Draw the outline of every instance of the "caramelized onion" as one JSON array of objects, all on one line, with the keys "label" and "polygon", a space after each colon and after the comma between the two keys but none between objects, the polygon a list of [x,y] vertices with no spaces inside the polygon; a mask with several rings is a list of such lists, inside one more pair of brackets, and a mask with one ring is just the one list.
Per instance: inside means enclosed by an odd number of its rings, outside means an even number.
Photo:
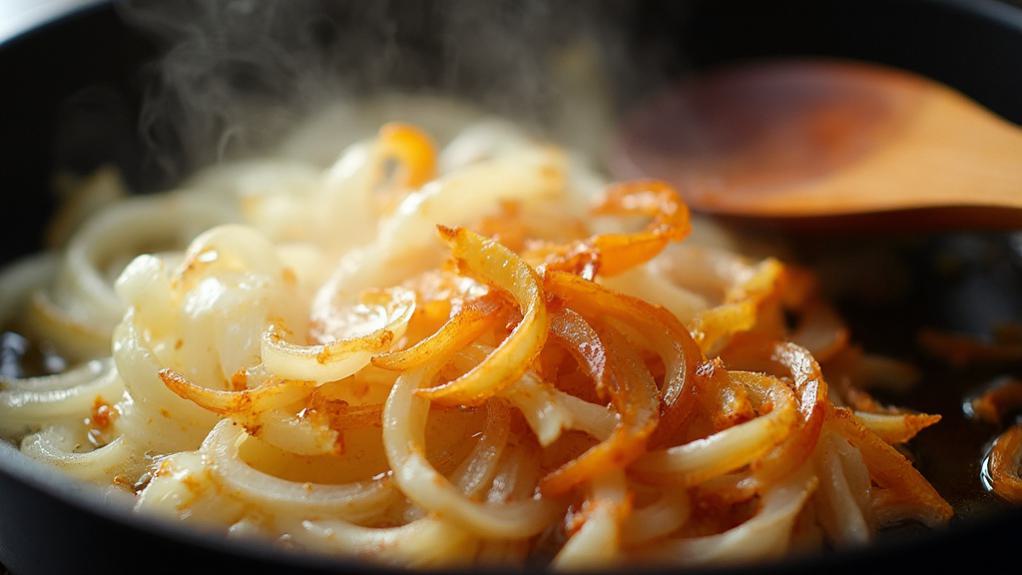
[{"label": "caramelized onion", "polygon": [[1022,447],[1022,425],[1015,425],[1000,435],[995,441],[986,462],[990,485],[994,492],[1003,498],[1014,503],[1022,503]]},{"label": "caramelized onion", "polygon": [[631,512],[631,503],[627,493],[625,475],[620,469],[609,470],[593,480],[592,492],[585,502],[582,511],[574,517],[572,528],[573,533],[552,562],[554,568],[560,570],[570,570],[606,567],[612,565],[618,554],[622,538],[621,528],[623,522]]},{"label": "caramelized onion", "polygon": [[854,414],[843,408],[829,408],[828,412],[836,430],[859,449],[874,481],[882,487],[891,490],[900,498],[912,504],[910,512],[915,518],[930,526],[945,524],[953,514],[951,507],[901,453],[859,423]]},{"label": "caramelized onion", "polygon": [[757,462],[754,477],[759,489],[776,482],[794,469],[798,469],[812,452],[819,437],[825,417],[825,408],[827,404],[827,387],[818,364],[808,351],[793,343],[768,341],[756,338],[747,338],[726,349],[725,360],[728,364],[752,364],[748,367],[780,369],[791,379],[798,405],[799,422],[788,438]]},{"label": "caramelized onion", "polygon": [[807,349],[818,362],[825,362],[843,349],[848,344],[849,336],[848,329],[838,315],[830,306],[815,300],[803,308],[799,325],[790,337],[791,341]]},{"label": "caramelized onion", "polygon": [[378,154],[385,158],[393,158],[400,164],[402,171],[400,183],[405,187],[416,188],[421,186],[434,177],[436,166],[436,150],[429,136],[414,126],[398,123],[385,124],[380,130],[376,143]]},{"label": "caramelized onion", "polygon": [[804,467],[793,471],[787,479],[766,491],[756,515],[734,527],[719,534],[654,542],[641,549],[642,554],[651,560],[659,562],[683,562],[689,564],[724,563],[735,563],[767,559],[787,552],[796,518],[816,488],[817,480]]},{"label": "caramelized onion", "polygon": [[920,346],[934,356],[952,365],[959,367],[976,363],[996,363],[1017,361],[1022,359],[1022,343],[1003,341],[988,342],[967,334],[953,333],[929,329],[923,329],[918,334],[918,342]]},{"label": "caramelized onion", "polygon": [[645,216],[653,219],[642,232],[630,234],[601,234],[567,245],[547,248],[546,269],[568,271],[591,278],[597,273],[606,276],[616,275],[649,261],[663,250],[669,242],[682,240],[690,231],[689,211],[677,191],[667,183],[657,180],[641,180],[617,184],[610,187],[594,210],[596,214]]},{"label": "caramelized onion", "polygon": [[261,355],[264,366],[274,374],[284,379],[310,381],[321,383],[345,378],[369,364],[372,356],[387,350],[404,332],[415,308],[415,296],[413,292],[398,288],[392,288],[379,293],[364,295],[364,304],[373,308],[372,315],[383,325],[366,334],[317,345],[301,345],[285,341],[286,331],[282,326],[273,326],[265,332],[262,340]]},{"label": "caramelized onion", "polygon": [[521,310],[522,319],[502,343],[480,364],[457,379],[438,386],[416,391],[419,395],[446,405],[467,405],[479,403],[497,394],[520,378],[539,354],[546,340],[549,324],[549,320],[539,279],[531,267],[507,248],[463,228],[452,229],[440,226],[440,234],[451,246],[453,255],[461,272],[486,283],[511,295]]},{"label": "caramelized onion", "polygon": [[594,283],[565,272],[547,271],[544,280],[546,290],[571,305],[573,309],[588,319],[609,318],[615,320],[614,328],[619,329],[623,326],[629,330],[626,334],[658,354],[665,365],[665,374],[660,389],[660,422],[651,440],[651,445],[660,445],[669,441],[688,417],[694,405],[692,381],[696,367],[703,361],[701,353],[686,329],[675,317],[665,310],[634,298],[613,292]]},{"label": "caramelized onion", "polygon": [[638,475],[648,480],[676,485],[680,487],[690,487],[743,467],[758,460],[788,437],[796,421],[796,404],[794,395],[784,382],[776,378],[754,373],[732,372],[727,376],[759,396],[760,404],[770,405],[770,411],[765,415],[718,432],[708,437],[664,450],[649,453],[636,463],[633,469]]},{"label": "caramelized onion", "polygon": [[864,427],[885,441],[890,444],[904,443],[910,440],[923,429],[935,424],[941,420],[941,416],[915,413],[899,413],[891,414],[862,412],[856,411],[855,416]]},{"label": "caramelized onion", "polygon": [[716,272],[733,283],[729,284],[725,291],[723,303],[697,314],[693,319],[690,325],[694,337],[703,351],[708,354],[716,351],[727,344],[736,334],[751,331],[762,323],[764,310],[768,302],[779,303],[781,289],[785,275],[785,268],[779,261],[770,258],[754,266],[738,261],[725,262],[712,264],[721,267],[730,268],[737,267],[742,271]]},{"label": "caramelized onion", "polygon": [[998,382],[987,389],[969,402],[968,407],[971,411],[971,415],[991,424],[1000,425],[1007,414],[1022,408],[1022,381],[1014,379],[1007,379]]},{"label": "caramelized onion", "polygon": [[272,382],[254,389],[238,390],[215,390],[192,383],[182,375],[170,369],[164,368],[159,373],[160,378],[169,389],[182,398],[187,399],[210,411],[224,415],[239,415],[254,414],[267,410],[282,407],[303,399],[313,392],[315,386],[314,382],[288,380]]},{"label": "caramelized onion", "polygon": [[[562,430],[572,429],[581,431],[601,441],[609,438],[617,424],[615,415],[605,406],[591,403],[557,389],[531,372],[527,372],[516,382],[499,395],[509,401],[520,411],[541,446],[548,447],[561,435]],[[480,344],[473,344],[455,355],[453,364],[460,369],[467,369],[483,360],[491,350]]]},{"label": "caramelized onion", "polygon": [[628,546],[640,545],[668,535],[681,527],[689,520],[691,513],[691,503],[687,491],[682,489],[662,489],[658,498],[645,507],[634,509],[630,515],[624,521],[621,532],[622,544]]},{"label": "caramelized onion", "polygon": [[409,348],[376,356],[371,360],[374,365],[388,370],[402,371],[416,367],[438,356],[445,356],[466,346],[500,321],[503,302],[498,296],[485,296],[467,302],[458,313],[453,316],[438,330]]},{"label": "caramelized onion", "polygon": [[[865,392],[875,384],[904,389],[919,375],[911,368],[850,346],[848,327],[818,295],[812,275],[771,258],[753,261],[722,248],[734,242],[709,226],[702,246],[673,245],[697,226],[675,188],[654,179],[610,185],[567,153],[499,128],[459,138],[441,160],[429,136],[409,124],[386,124],[374,140],[350,146],[330,168],[280,159],[220,168],[193,181],[216,197],[208,211],[187,194],[115,207],[117,226],[93,226],[72,238],[69,254],[40,267],[19,267],[8,312],[27,306],[27,328],[73,360],[113,353],[113,359],[54,377],[0,381],[0,434],[21,441],[22,452],[77,476],[140,491],[136,508],[226,528],[228,535],[289,539],[300,547],[424,567],[551,559],[555,569],[602,568],[642,558],[688,564],[769,558],[813,544],[839,546],[870,540],[878,526],[908,518],[934,525],[947,521],[952,510],[900,452],[900,445],[940,418],[883,406]],[[994,492],[1022,502],[1022,425],[998,438],[984,468]],[[937,338],[953,361],[1021,358],[1022,330],[999,336],[994,348]],[[1016,406],[1022,387],[1008,384],[971,403],[979,417],[998,422]],[[136,256],[111,289],[108,276],[149,242],[123,242],[125,229],[137,239],[193,239],[186,251]],[[161,217],[180,200],[193,216],[209,211],[218,225],[196,236],[206,218]],[[609,219],[587,225],[583,203],[605,189],[592,214]],[[841,397],[831,404],[820,360]],[[800,320],[788,327],[786,310]]]},{"label": "caramelized onion", "polygon": [[606,390],[606,376],[607,350],[594,329],[576,312],[569,308],[559,307],[551,316],[551,322],[550,333],[554,341],[559,342],[578,363],[588,377],[594,382],[597,392],[602,395]]},{"label": "caramelized onion", "polygon": [[656,427],[659,417],[659,399],[656,384],[637,352],[614,328],[605,327],[601,329],[602,338],[607,342],[608,355],[606,359],[609,365],[606,381],[607,392],[620,418],[620,423],[609,438],[544,477],[540,484],[540,491],[547,496],[554,496],[564,493],[573,487],[611,469],[624,468],[644,453],[647,439]]}]

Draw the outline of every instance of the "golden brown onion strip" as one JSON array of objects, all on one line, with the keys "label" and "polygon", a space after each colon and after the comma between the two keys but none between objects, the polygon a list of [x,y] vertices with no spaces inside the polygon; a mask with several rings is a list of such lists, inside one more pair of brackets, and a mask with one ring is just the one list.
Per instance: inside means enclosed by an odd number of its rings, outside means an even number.
[{"label": "golden brown onion strip", "polygon": [[1022,468],[1022,425],[1015,425],[1000,435],[995,441],[988,457],[986,464],[991,488],[999,496],[1013,503],[1022,503],[1022,478],[1019,473]]},{"label": "golden brown onion strip", "polygon": [[547,271],[544,282],[547,292],[570,304],[571,308],[588,319],[608,318],[615,321],[614,328],[628,328],[627,335],[635,338],[641,344],[658,354],[665,365],[665,374],[660,389],[660,422],[651,439],[651,445],[662,445],[668,443],[690,414],[694,405],[692,381],[696,367],[702,362],[702,354],[684,326],[672,315],[664,309],[634,298],[613,292],[595,283],[565,272]]},{"label": "golden brown onion strip", "polygon": [[662,251],[670,241],[681,241],[691,229],[688,209],[675,189],[667,183],[657,180],[639,180],[614,185],[610,187],[594,210],[595,214],[608,215],[645,216],[653,219],[642,232],[630,234],[601,234],[563,246],[548,247],[544,250],[552,253],[546,259],[545,266],[547,270],[567,271],[590,278],[597,274],[608,276],[616,275],[649,261]]},{"label": "golden brown onion strip", "polygon": [[511,295],[521,311],[522,319],[507,337],[484,361],[457,379],[432,388],[417,390],[418,395],[445,405],[471,405],[480,403],[511,385],[523,375],[542,349],[548,333],[549,319],[539,278],[529,265],[505,247],[463,228],[448,228],[439,226],[440,235],[451,245],[453,255],[462,273],[486,283]]},{"label": "golden brown onion strip", "polygon": [[374,357],[371,363],[387,370],[402,371],[419,366],[435,357],[448,355],[467,346],[487,330],[493,327],[501,320],[502,300],[494,296],[485,296],[466,303],[459,312],[452,317],[434,333],[410,347],[400,351],[391,352]]},{"label": "golden brown onion strip", "polygon": [[613,328],[606,327],[601,330],[602,339],[607,343],[609,371],[606,381],[606,388],[620,419],[611,437],[555,470],[541,480],[540,489],[545,496],[556,496],[564,493],[573,487],[611,469],[623,469],[645,452],[646,441],[657,425],[659,401],[656,384],[636,350]]},{"label": "golden brown onion strip", "polygon": [[915,518],[930,526],[944,525],[954,513],[951,507],[901,453],[859,423],[854,414],[843,408],[828,408],[828,415],[838,432],[859,449],[874,481],[882,487],[893,491],[901,500],[910,504],[911,508],[907,510]]}]

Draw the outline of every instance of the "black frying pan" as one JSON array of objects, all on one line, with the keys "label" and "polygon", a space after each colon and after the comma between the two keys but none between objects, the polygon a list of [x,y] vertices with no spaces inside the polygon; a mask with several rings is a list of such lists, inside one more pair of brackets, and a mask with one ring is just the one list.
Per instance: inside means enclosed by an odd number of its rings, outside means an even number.
[{"label": "black frying pan", "polygon": [[[668,79],[730,61],[767,56],[820,55],[860,58],[914,70],[954,86],[1011,121],[1022,122],[1022,11],[995,0],[848,0],[834,3],[808,0],[669,2],[623,0],[586,4],[563,2],[530,9],[537,48],[558,43],[577,23],[570,18],[587,12],[621,37],[625,50],[614,54],[613,97],[623,111]],[[181,149],[181,162],[154,162],[145,143],[155,141],[172,154],[176,142],[157,126],[146,138],[140,138],[137,121],[142,93],[154,75],[146,65],[166,47],[127,27],[109,5],[101,5],[68,15],[0,44],[3,139],[10,144],[2,180],[7,219],[0,228],[0,260],[6,262],[36,249],[43,225],[53,210],[48,181],[57,168],[88,171],[103,163],[116,162],[137,190],[167,186],[191,167]],[[133,570],[165,574],[220,569],[243,573],[367,573],[386,571],[343,560],[287,552],[259,544],[234,541],[141,516],[108,502],[96,491],[28,460],[6,444],[0,444],[0,562],[18,575],[38,573],[112,573]],[[910,274],[910,286],[899,301],[846,300],[841,303],[854,321],[854,336],[876,350],[911,355],[911,331],[922,324],[969,330],[985,330],[984,318],[1018,318],[1022,273],[1009,237],[960,234],[922,238],[885,238]],[[537,118],[548,112],[559,95],[521,87],[512,74],[488,75],[470,62],[451,63],[450,52],[466,52],[485,38],[436,37],[435,19],[468,6],[468,2],[394,2],[390,3],[322,2],[331,27],[358,32],[371,42],[391,38],[404,58],[383,73],[362,73],[358,60],[346,61],[357,90],[370,91],[386,84],[411,89],[432,87],[473,97],[501,111],[527,100]],[[946,530],[892,532],[865,549],[786,559],[781,562],[738,569],[743,573],[889,572],[946,568],[966,560],[987,571],[1017,561],[1017,538],[1022,529],[1022,513],[985,501],[994,511],[964,514]],[[963,472],[969,478],[980,456],[978,441],[992,430],[956,431],[957,403],[963,390],[991,374],[983,372],[950,372],[922,358],[930,391],[912,405],[941,411],[953,424],[922,452],[920,467],[939,476],[948,465],[933,457],[945,448],[973,462]],[[961,251],[968,265],[954,278],[937,275],[934,254]],[[498,10],[513,31],[521,10],[515,3],[502,2]],[[371,15],[378,23],[381,12],[391,24],[383,31],[360,20]],[[942,492],[974,488],[934,480]],[[500,62],[518,73],[528,72],[528,62]],[[850,250],[855,241],[835,239],[837,249]],[[500,98],[493,98],[494,82],[503,82]]]}]

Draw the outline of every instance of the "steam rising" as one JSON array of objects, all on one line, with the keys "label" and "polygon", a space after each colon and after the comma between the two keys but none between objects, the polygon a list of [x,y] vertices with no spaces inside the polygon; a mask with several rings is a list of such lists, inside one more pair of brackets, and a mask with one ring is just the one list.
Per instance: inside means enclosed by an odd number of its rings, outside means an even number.
[{"label": "steam rising", "polygon": [[594,114],[604,114],[609,99],[603,62],[625,62],[621,32],[628,4],[579,2],[449,0],[436,2],[414,1],[333,2],[325,0],[186,0],[182,1],[132,0],[120,5],[125,20],[154,36],[166,52],[149,69],[148,88],[140,119],[144,137],[164,172],[177,177],[205,163],[252,153],[270,144],[298,120],[321,107],[379,92],[423,92],[456,94],[493,111],[556,129],[594,131]]}]

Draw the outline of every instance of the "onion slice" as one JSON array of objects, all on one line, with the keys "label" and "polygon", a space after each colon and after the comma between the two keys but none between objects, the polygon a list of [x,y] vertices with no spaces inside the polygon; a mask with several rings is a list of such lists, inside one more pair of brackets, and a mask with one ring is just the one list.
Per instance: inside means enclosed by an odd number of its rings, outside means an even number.
[{"label": "onion slice", "polygon": [[272,409],[283,407],[306,398],[313,392],[315,386],[314,382],[288,380],[272,382],[253,389],[239,390],[217,390],[204,387],[193,383],[182,375],[165,367],[159,373],[160,378],[169,389],[182,398],[189,400],[210,411],[223,415],[250,415]]},{"label": "onion slice", "polygon": [[418,395],[445,405],[467,405],[478,404],[495,395],[519,379],[539,354],[545,343],[549,326],[549,319],[539,278],[527,263],[502,245],[462,228],[450,228],[439,226],[440,235],[451,245],[452,253],[462,273],[486,283],[511,295],[521,310],[522,319],[503,342],[482,363],[456,379],[435,387],[417,390]]},{"label": "onion slice", "polygon": [[628,495],[625,475],[621,469],[610,470],[593,480],[591,493],[584,505],[582,513],[577,518],[582,523],[564,545],[552,562],[552,567],[558,570],[571,570],[603,568],[613,565],[619,558],[619,549],[622,538],[621,528],[623,522],[631,512],[631,503]]},{"label": "onion slice", "polygon": [[402,169],[400,176],[402,186],[410,188],[418,188],[433,178],[436,170],[437,152],[431,139],[422,131],[411,125],[399,123],[390,123],[385,125],[380,129],[376,143],[376,151],[382,159],[392,158],[398,161]]},{"label": "onion slice", "polygon": [[730,346],[724,359],[729,365],[751,363],[751,367],[758,367],[773,370],[780,368],[791,380],[798,404],[799,423],[786,440],[757,462],[753,478],[758,490],[778,481],[802,465],[811,454],[822,430],[827,402],[827,388],[818,363],[807,350],[793,343],[772,341],[755,338],[743,338],[740,344]]},{"label": "onion slice", "polygon": [[561,307],[551,314],[551,322],[550,333],[556,343],[560,343],[576,361],[590,379],[594,382],[597,392],[602,395],[606,390],[606,375],[607,351],[598,334],[584,318],[572,309]]},{"label": "onion slice", "polygon": [[945,524],[953,514],[952,508],[900,452],[863,426],[849,410],[842,408],[828,408],[828,420],[833,422],[836,431],[859,449],[874,481],[883,488],[889,489],[896,493],[899,498],[912,504],[915,517],[927,525],[936,526]]},{"label": "onion slice", "polygon": [[597,445],[545,476],[540,483],[540,490],[546,496],[555,496],[565,493],[573,487],[596,476],[614,469],[622,469],[644,454],[648,438],[655,428],[659,419],[659,398],[656,384],[637,352],[622,335],[611,328],[601,330],[608,354],[609,368],[606,380],[606,387],[620,420],[611,437]]},{"label": "onion slice", "polygon": [[685,487],[690,487],[741,468],[758,460],[788,437],[796,421],[796,408],[794,395],[784,382],[776,378],[760,374],[744,372],[732,372],[727,375],[747,388],[760,399],[760,403],[772,406],[770,412],[757,418],[718,432],[707,437],[661,451],[649,453],[637,462],[632,469],[639,476],[649,480]]},{"label": "onion slice", "polygon": [[546,528],[559,511],[559,505],[548,499],[531,499],[502,503],[481,503],[467,497],[445,477],[435,470],[425,457],[425,426],[430,403],[414,392],[429,381],[446,358],[438,359],[401,375],[393,387],[385,405],[383,420],[383,437],[386,454],[396,482],[407,497],[426,510],[436,514],[482,537],[518,539],[534,536]]},{"label": "onion slice", "polygon": [[651,260],[665,248],[669,242],[682,240],[691,230],[689,211],[675,188],[662,181],[656,180],[640,180],[616,184],[610,187],[593,211],[599,215],[647,216],[653,219],[645,229],[637,233],[601,234],[562,246],[546,247],[540,251],[550,252],[544,264],[547,270],[567,271],[585,276],[590,279],[597,274],[608,276],[617,275]]},{"label": "onion slice", "polygon": [[388,350],[393,343],[404,334],[415,308],[415,292],[399,288],[393,288],[363,295],[363,304],[372,308],[382,326],[366,334],[317,345],[299,345],[285,340],[286,329],[278,325],[272,326],[264,333],[261,348],[262,362],[269,371],[282,379],[308,381],[320,383],[339,380],[351,375],[370,363],[372,356]]},{"label": "onion slice", "polygon": [[341,520],[330,520],[302,521],[302,529],[290,534],[301,545],[324,552],[355,556],[370,556],[387,563],[413,567],[446,566],[465,561],[473,553],[475,540],[468,532],[446,521],[434,518],[424,518],[396,527],[365,527]]},{"label": "onion slice", "polygon": [[218,482],[223,488],[244,499],[286,513],[329,513],[352,521],[368,519],[379,514],[383,508],[393,500],[395,493],[388,477],[336,485],[301,483],[281,479],[265,473],[250,466],[240,458],[239,447],[249,436],[242,427],[228,420],[221,420],[210,433],[202,445],[201,450]]},{"label": "onion slice", "polygon": [[672,315],[664,309],[635,298],[616,293],[595,283],[566,272],[548,271],[544,278],[544,285],[548,293],[570,303],[571,308],[589,320],[614,320],[613,327],[640,344],[655,351],[664,363],[666,371],[660,390],[660,421],[650,441],[653,446],[669,442],[690,414],[694,406],[693,380],[696,367],[703,362],[702,353],[684,326]]},{"label": "onion slice", "polygon": [[809,350],[818,362],[825,363],[848,345],[849,337],[849,331],[835,310],[825,303],[818,301],[813,301],[806,305],[802,311],[801,321],[796,329],[790,336],[791,341]]},{"label": "onion slice", "polygon": [[1022,477],[1020,477],[1020,468],[1022,468],[1022,425],[1015,425],[1000,435],[995,441],[986,462],[986,471],[989,476],[990,486],[996,494],[1013,503],[1022,503]]},{"label": "onion slice", "polygon": [[1000,425],[1006,415],[1022,407],[1022,381],[1014,379],[1006,379],[998,382],[973,399],[967,404],[967,408],[972,411],[969,415],[991,424]]},{"label": "onion slice", "polygon": [[688,520],[692,512],[690,499],[687,491],[682,489],[663,489],[658,498],[645,507],[633,510],[623,523],[621,531],[622,544],[628,546],[634,546],[646,543],[668,535],[683,526]]},{"label": "onion slice", "polygon": [[885,441],[890,444],[897,444],[907,442],[924,429],[933,425],[941,420],[941,416],[918,413],[874,413],[855,411],[855,417],[862,425]]},{"label": "onion slice", "polygon": [[124,388],[123,382],[114,370],[108,369],[90,381],[70,388],[42,389],[38,391],[22,390],[0,391],[0,435],[15,435],[27,428],[39,429],[40,426],[55,420],[86,417],[90,413],[97,401],[113,402],[122,395]]},{"label": "onion slice", "polygon": [[763,496],[760,509],[754,517],[722,533],[707,536],[657,541],[642,548],[641,554],[654,562],[697,564],[739,563],[778,557],[787,552],[796,518],[816,488],[817,482],[807,467],[803,467],[782,482],[766,491]]},{"label": "onion slice", "polygon": [[376,356],[371,360],[374,365],[388,370],[403,371],[419,366],[434,357],[445,356],[466,346],[495,325],[501,319],[502,301],[497,297],[486,296],[468,301],[458,313],[452,317],[434,333],[409,348]]},{"label": "onion slice", "polygon": [[[617,425],[617,418],[607,406],[589,402],[559,390],[530,371],[525,373],[519,380],[500,393],[499,397],[506,399],[520,411],[541,446],[547,447],[557,440],[563,430],[569,429],[581,431],[601,441],[608,439]],[[472,344],[454,356],[452,365],[464,370],[466,365],[477,365],[490,350],[482,344]]]}]

